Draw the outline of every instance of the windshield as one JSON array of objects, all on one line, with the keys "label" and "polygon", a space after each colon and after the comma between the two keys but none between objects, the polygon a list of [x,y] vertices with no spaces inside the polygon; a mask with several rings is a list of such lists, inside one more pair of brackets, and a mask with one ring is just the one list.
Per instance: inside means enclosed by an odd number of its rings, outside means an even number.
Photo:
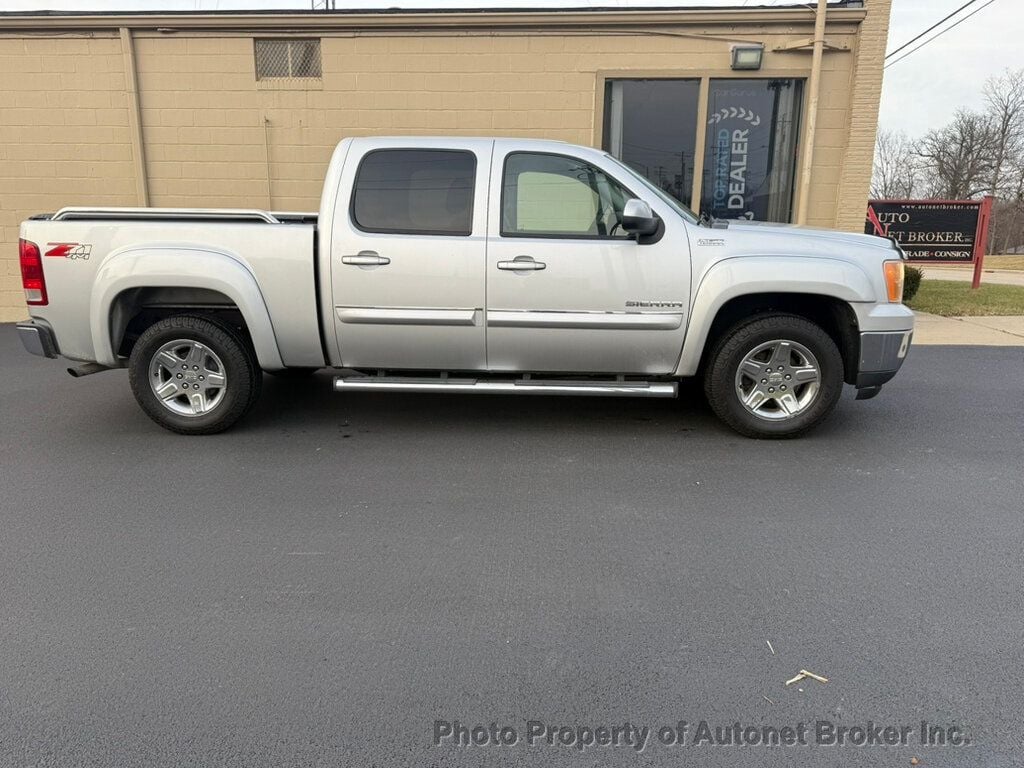
[{"label": "windshield", "polygon": [[639,173],[610,154],[604,156],[655,194],[662,200],[680,214],[683,218],[691,223],[698,223],[699,218],[692,210],[676,199],[657,187],[644,176]]}]

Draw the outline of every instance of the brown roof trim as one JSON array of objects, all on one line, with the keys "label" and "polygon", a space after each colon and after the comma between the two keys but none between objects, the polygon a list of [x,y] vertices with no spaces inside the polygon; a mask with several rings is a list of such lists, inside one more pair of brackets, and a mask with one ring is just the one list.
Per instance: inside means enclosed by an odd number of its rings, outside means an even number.
[{"label": "brown roof trim", "polygon": [[[682,9],[535,10],[437,11],[371,11],[335,13],[254,12],[234,13],[140,13],[38,14],[0,13],[0,33],[12,31],[68,31],[109,30],[124,27],[140,30],[159,28],[178,31],[242,30],[283,32],[294,31],[386,29],[489,29],[539,27],[549,30],[633,26],[813,23],[814,12],[805,7],[756,7],[752,8]],[[864,9],[839,6],[829,8],[829,22],[861,22],[867,13]]]}]

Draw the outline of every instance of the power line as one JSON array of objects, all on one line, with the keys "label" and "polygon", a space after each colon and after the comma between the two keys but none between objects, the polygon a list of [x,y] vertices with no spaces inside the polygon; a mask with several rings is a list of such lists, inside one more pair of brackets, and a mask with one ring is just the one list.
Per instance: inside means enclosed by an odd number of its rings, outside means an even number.
[{"label": "power line", "polygon": [[884,65],[884,68],[888,68],[903,60],[930,43],[961,24],[985,8],[992,4],[996,0],[989,0],[985,4],[979,7],[966,16],[947,27],[935,35],[909,51],[897,59]]},{"label": "power line", "polygon": [[963,10],[979,0],[969,0],[951,13],[899,47],[886,55],[884,59],[888,59],[901,51],[951,18],[955,16]]}]

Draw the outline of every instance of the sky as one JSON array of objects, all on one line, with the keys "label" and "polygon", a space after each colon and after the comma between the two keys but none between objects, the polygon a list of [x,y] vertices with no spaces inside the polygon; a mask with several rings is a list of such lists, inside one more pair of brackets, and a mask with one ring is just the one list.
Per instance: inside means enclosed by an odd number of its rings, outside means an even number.
[{"label": "sky", "polygon": [[[903,131],[916,137],[947,122],[956,108],[981,108],[981,86],[987,77],[1000,74],[1008,68],[1024,67],[1019,41],[1024,40],[1024,0],[995,0],[969,19],[885,70],[879,125],[883,129]],[[234,10],[250,8],[309,8],[313,0],[0,0],[0,10],[31,10],[48,9],[75,10]],[[337,7],[508,7],[566,5],[573,6],[717,6],[794,4],[783,0],[591,0],[336,0]],[[966,0],[893,0],[888,51],[894,50],[963,4]],[[954,20],[985,4],[986,0],[981,0]]]},{"label": "sky", "polygon": [[[947,122],[957,107],[980,109],[983,104],[981,88],[986,78],[1000,75],[1006,70],[1024,68],[1019,42],[1024,34],[1024,3],[1020,0],[996,0],[966,21],[899,63],[893,64],[885,70],[880,119],[881,129],[902,130],[912,136],[918,136]],[[892,51],[962,5],[965,0],[894,0],[888,50]]]}]

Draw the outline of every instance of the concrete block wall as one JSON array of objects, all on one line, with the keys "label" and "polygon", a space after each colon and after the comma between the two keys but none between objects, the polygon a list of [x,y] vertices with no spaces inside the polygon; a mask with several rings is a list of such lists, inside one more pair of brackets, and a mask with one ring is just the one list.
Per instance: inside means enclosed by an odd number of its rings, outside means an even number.
[{"label": "concrete block wall", "polygon": [[863,231],[866,202],[869,195],[876,139],[883,75],[884,59],[888,37],[891,0],[870,0],[870,12],[863,23],[856,40],[855,65],[851,71],[850,94],[850,123],[839,182],[841,192],[835,221],[838,228],[858,232]]},{"label": "concrete block wall", "polygon": [[[321,39],[322,77],[314,80],[259,81],[254,70],[254,37],[274,37],[234,31],[161,33],[139,29],[134,41],[146,173],[152,206],[243,207],[314,211],[318,208],[323,174],[334,146],[341,137],[360,135],[441,134],[544,137],[591,145],[600,143],[604,76],[719,77],[744,76],[729,70],[731,39],[764,40],[766,51],[762,76],[809,77],[811,57],[808,51],[778,52],[773,49],[813,35],[813,13],[804,22],[741,24],[711,23],[662,35],[666,30],[541,33],[490,29],[458,32],[394,30],[302,32]],[[136,205],[125,59],[116,30],[81,36],[4,35],[0,26],[0,88],[9,104],[0,113],[0,321],[26,316],[16,259],[18,223],[29,215],[75,204]],[[851,49],[825,55],[810,205],[810,224],[860,229],[870,172],[889,0],[873,0],[865,22],[829,22],[828,42]]]},{"label": "concrete block wall", "polygon": [[89,204],[122,206],[136,203],[122,53],[119,40],[114,37],[0,38],[0,266],[0,321],[17,320],[27,315],[18,262],[17,245],[20,222],[31,215],[65,205]]}]

